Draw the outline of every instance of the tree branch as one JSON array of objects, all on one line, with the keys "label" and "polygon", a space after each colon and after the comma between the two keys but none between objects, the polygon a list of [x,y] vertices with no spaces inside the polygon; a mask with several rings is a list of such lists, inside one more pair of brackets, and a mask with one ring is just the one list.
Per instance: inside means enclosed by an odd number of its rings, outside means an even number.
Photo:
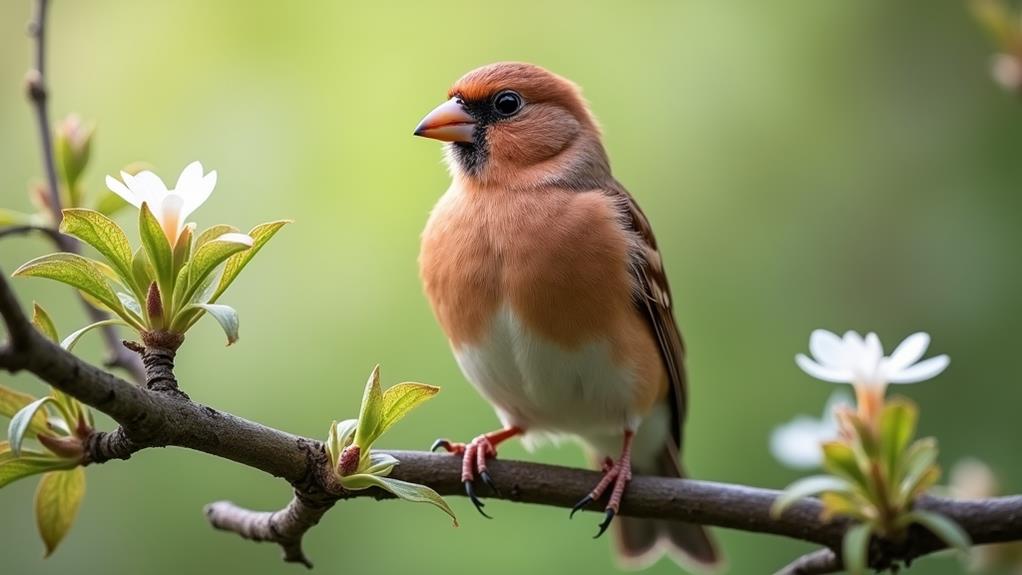
[{"label": "tree branch", "polygon": [[[334,483],[322,442],[300,437],[197,404],[179,391],[171,369],[173,354],[159,349],[146,352],[162,359],[148,361],[150,386],[141,388],[88,364],[41,336],[29,323],[0,272],[0,310],[13,341],[0,358],[0,366],[10,371],[28,370],[46,382],[114,418],[122,426],[111,433],[97,432],[86,442],[87,462],[98,463],[112,459],[126,459],[138,450],[156,446],[180,446],[222,457],[285,479],[295,488],[295,499],[284,510],[273,513],[254,513],[224,502],[208,506],[206,513],[213,526],[259,541],[273,541],[284,547],[286,560],[309,564],[301,549],[301,538],[337,500],[366,496],[383,499],[391,496],[377,489],[347,492]],[[621,509],[621,515],[675,520],[788,537],[838,549],[848,522],[840,520],[826,522],[821,519],[822,506],[816,499],[804,499],[792,505],[778,518],[769,512],[780,491],[705,481],[638,476],[629,484]],[[501,499],[569,508],[599,479],[599,472],[540,464],[497,460],[488,465]],[[978,500],[961,501],[935,497],[920,498],[916,508],[937,512],[957,522],[979,544],[1022,540],[1022,495]],[[442,495],[464,495],[460,461],[454,456],[420,452],[390,451],[401,462],[390,475],[397,479],[428,485]],[[881,568],[945,548],[940,540],[921,529],[913,528],[903,544],[877,543],[871,551],[870,565]],[[822,552],[795,565],[804,570],[790,573],[825,573],[805,570],[824,562]],[[587,509],[600,511],[595,503]]]},{"label": "tree branch", "polygon": [[828,548],[825,548],[802,556],[775,573],[775,575],[822,575],[839,572],[842,568],[842,564],[835,552]]},{"label": "tree branch", "polygon": [[[28,34],[34,41],[34,61],[26,76],[26,93],[35,113],[40,141],[43,165],[50,196],[48,203],[53,225],[50,235],[59,250],[76,254],[81,252],[79,242],[73,238],[59,233],[56,228],[62,218],[62,204],[52,142],[52,132],[48,111],[48,101],[49,93],[45,75],[46,53],[46,18],[49,4],[48,0],[36,0],[33,16],[28,26]],[[115,326],[103,326],[102,333],[109,356],[106,362],[106,367],[118,367],[124,369],[139,383],[143,381],[144,373],[138,357],[122,347]],[[80,300],[92,324],[104,320],[110,316],[96,308],[79,295]]]}]

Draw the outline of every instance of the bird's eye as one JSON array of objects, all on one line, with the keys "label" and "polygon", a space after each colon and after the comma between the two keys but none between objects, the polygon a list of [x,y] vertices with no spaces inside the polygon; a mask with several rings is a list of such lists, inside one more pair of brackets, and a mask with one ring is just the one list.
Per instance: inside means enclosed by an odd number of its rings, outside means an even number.
[{"label": "bird's eye", "polygon": [[524,104],[522,98],[518,93],[511,90],[506,90],[497,94],[493,99],[492,105],[495,111],[500,115],[506,117],[512,116],[520,111]]}]

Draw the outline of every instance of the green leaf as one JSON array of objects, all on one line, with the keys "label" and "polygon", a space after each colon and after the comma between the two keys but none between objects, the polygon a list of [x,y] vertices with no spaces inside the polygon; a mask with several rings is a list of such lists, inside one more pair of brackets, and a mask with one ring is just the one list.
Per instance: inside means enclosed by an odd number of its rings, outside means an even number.
[{"label": "green leaf", "polygon": [[[91,149],[91,144],[94,127],[82,125],[79,119],[75,116],[70,116],[58,124],[54,131],[53,144],[54,158],[62,179],[62,183],[68,188],[72,190],[77,187],[81,175],[88,163]],[[77,206],[81,193],[80,189],[71,195],[72,206]]]},{"label": "green leaf", "polygon": [[925,470],[913,483],[907,480],[902,484],[902,488],[910,488],[903,496],[903,500],[909,502],[913,501],[932,487],[937,484],[941,476],[941,470],[938,466],[934,465]]},{"label": "green leaf", "polygon": [[52,320],[48,313],[37,303],[33,303],[33,312],[32,323],[37,330],[53,342],[57,342],[59,339],[58,333]]},{"label": "green leaf", "polygon": [[107,319],[87,325],[77,330],[66,337],[60,344],[62,348],[71,351],[83,335],[94,329],[106,326],[119,325],[123,325],[130,328],[132,326],[119,319]]},{"label": "green leaf", "polygon": [[381,419],[375,435],[380,436],[413,409],[434,396],[439,391],[439,387],[413,382],[405,382],[393,386],[384,391],[382,399],[383,403]]},{"label": "green leaf", "polygon": [[325,443],[325,448],[329,457],[331,470],[332,469],[336,468],[339,455],[341,450],[338,448],[337,431],[337,422],[336,420],[332,422],[328,432],[328,437]]},{"label": "green leaf", "polygon": [[105,190],[95,202],[94,209],[98,212],[108,217],[113,215],[129,205],[124,199],[109,190]]},{"label": "green leaf", "polygon": [[827,475],[818,475],[804,478],[797,481],[788,486],[774,502],[771,508],[771,513],[775,518],[780,517],[784,510],[798,500],[825,492],[846,492],[851,491],[851,486],[843,479]]},{"label": "green leaf", "polygon": [[902,516],[901,522],[906,526],[915,523],[921,525],[938,537],[947,545],[964,553],[968,553],[972,543],[968,534],[954,521],[940,514],[923,510],[916,510]]},{"label": "green leaf", "polygon": [[140,212],[139,228],[141,239],[149,261],[156,273],[157,280],[161,287],[161,291],[168,294],[172,294],[173,270],[173,256],[168,239],[160,223],[152,213],[147,203],[143,203]]},{"label": "green leaf", "polygon": [[83,468],[76,467],[72,469],[49,472],[43,476],[38,486],[35,497],[35,507],[37,527],[46,548],[46,556],[51,555],[66,535],[76,518],[85,490],[85,474]]},{"label": "green leaf", "polygon": [[[35,401],[37,401],[35,397],[12,389],[5,386],[0,385],[0,415],[8,418],[12,417],[21,410]],[[33,417],[28,427],[27,435],[33,436],[43,433],[49,433],[50,430],[47,424],[46,414],[43,412],[38,412]]]},{"label": "green leaf", "polygon": [[154,269],[148,260],[144,247],[140,247],[134,254],[132,260],[132,272],[135,284],[139,286],[139,290],[135,297],[142,298],[143,292],[153,281],[156,281],[156,275]]},{"label": "green leaf", "polygon": [[33,475],[61,469],[70,469],[79,465],[76,461],[47,455],[30,455],[26,453],[19,457],[6,460],[0,460],[0,489],[16,480]]},{"label": "green leaf", "polygon": [[93,247],[105,257],[127,287],[132,287],[133,279],[131,264],[132,260],[132,251],[125,233],[115,222],[106,216],[94,210],[77,208],[63,210],[63,219],[59,228],[61,232],[74,236]]},{"label": "green leaf", "polygon": [[217,224],[203,231],[197,238],[193,249],[197,250],[210,241],[228,233],[240,233],[239,229],[231,225],[225,224]]},{"label": "green leaf", "polygon": [[822,447],[824,455],[823,466],[826,470],[868,490],[870,484],[860,465],[854,449],[844,443],[837,441],[825,442]]},{"label": "green leaf", "polygon": [[854,493],[848,492],[839,492],[830,491],[820,494],[820,500],[824,507],[823,521],[829,521],[836,516],[847,516],[862,521],[868,520],[868,515],[866,509],[869,503],[864,501]]},{"label": "green leaf", "polygon": [[358,446],[365,457],[378,435],[376,431],[382,418],[383,404],[383,397],[380,382],[380,370],[377,364],[371,373],[365,387],[359,414],[357,427],[355,431],[354,444]]},{"label": "green leaf", "polygon": [[26,436],[32,437],[32,422],[36,415],[41,413],[46,417],[44,405],[51,402],[57,403],[51,396],[45,396],[30,403],[16,413],[11,419],[8,429],[8,438],[11,449],[15,456],[20,455],[22,443]]},{"label": "green leaf", "polygon": [[360,472],[380,476],[385,476],[389,475],[393,468],[399,463],[398,459],[391,455],[386,453],[372,451],[369,457],[368,466]]},{"label": "green leaf", "polygon": [[844,535],[842,549],[842,556],[845,570],[851,575],[865,575],[868,562],[869,545],[872,532],[871,524],[861,523],[850,527]]},{"label": "green leaf", "polygon": [[197,249],[189,264],[190,269],[188,284],[189,288],[185,293],[185,300],[190,299],[196,289],[219,265],[232,256],[241,252],[251,249],[252,240],[248,235],[231,233],[221,236],[205,243],[201,248]]},{"label": "green leaf", "polygon": [[353,433],[357,426],[357,419],[349,419],[339,422],[333,421],[330,427],[327,440],[325,446],[329,456],[331,464],[331,469],[336,468],[340,456],[345,447],[350,444]]},{"label": "green leaf", "polygon": [[896,398],[889,401],[881,412],[879,420],[880,454],[888,471],[892,476],[897,473],[899,460],[914,434],[918,417],[918,411],[914,404],[903,398]]},{"label": "green leaf", "polygon": [[[13,460],[17,458],[11,450],[10,447],[9,442],[5,441],[0,441],[0,464]],[[21,453],[21,457],[35,456],[42,457],[52,457],[52,455],[48,455],[38,451],[27,449],[22,449]]]},{"label": "green leaf", "polygon": [[379,487],[406,501],[429,503],[437,507],[449,515],[454,522],[454,526],[458,526],[457,518],[453,511],[442,497],[429,487],[386,477],[363,473],[340,478],[340,482],[346,489],[355,490],[366,489],[372,487]]},{"label": "green leaf", "polygon": [[352,443],[354,434],[358,424],[358,419],[348,419],[337,423],[336,429],[338,445],[338,455],[346,447]]},{"label": "green leaf", "polygon": [[937,460],[938,452],[936,440],[932,438],[923,438],[913,443],[907,451],[902,461],[902,472],[897,480],[900,482],[899,493],[900,501],[907,502],[924,476]]},{"label": "green leaf", "polygon": [[117,292],[117,295],[123,307],[127,310],[137,315],[141,319],[143,312],[139,303],[133,295],[122,292]]},{"label": "green leaf", "polygon": [[209,302],[215,302],[231,284],[242,270],[269,240],[285,225],[291,223],[290,219],[261,224],[256,226],[247,234],[253,241],[251,248],[228,259],[219,283]]},{"label": "green leaf", "polygon": [[239,336],[239,320],[237,312],[229,306],[220,304],[191,304],[189,308],[198,308],[210,314],[221,326],[227,337],[227,345],[230,346],[238,340]]},{"label": "green leaf", "polygon": [[173,270],[181,270],[183,265],[189,260],[192,252],[192,240],[195,228],[195,223],[190,223],[185,225],[173,249]]},{"label": "green leaf", "polygon": [[13,273],[14,276],[21,276],[42,277],[55,280],[72,286],[93,297],[105,306],[123,317],[124,313],[119,299],[111,288],[100,270],[93,261],[75,254],[61,252],[38,257],[24,264]]},{"label": "green leaf", "polygon": [[[182,311],[174,318],[172,329],[179,332],[183,333],[189,329],[200,319],[203,313],[201,309],[193,307],[189,308],[188,304],[209,303],[209,297],[212,292],[213,284],[219,275],[215,272],[208,274],[204,280],[190,290],[192,293],[187,301],[181,301],[184,296],[184,290],[179,290],[175,287],[175,301],[179,302],[178,305],[183,307]],[[183,274],[188,266],[188,265],[181,270]]]},{"label": "green leaf", "polygon": [[855,442],[852,449],[860,449],[867,458],[872,459],[876,458],[879,453],[879,446],[873,432],[871,425],[854,414],[843,420],[850,424],[855,431]]}]

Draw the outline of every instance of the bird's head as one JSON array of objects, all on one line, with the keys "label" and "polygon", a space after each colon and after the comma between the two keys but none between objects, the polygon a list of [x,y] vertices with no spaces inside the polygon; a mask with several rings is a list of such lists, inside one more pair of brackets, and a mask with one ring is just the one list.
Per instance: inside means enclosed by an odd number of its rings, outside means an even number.
[{"label": "bird's head", "polygon": [[415,135],[449,142],[447,158],[453,172],[483,186],[494,184],[510,187],[531,187],[554,184],[583,188],[596,187],[609,173],[606,156],[600,142],[599,130],[578,87],[570,81],[535,65],[511,62],[488,65],[469,72],[455,83],[448,93],[449,99],[424,117],[414,131]]}]

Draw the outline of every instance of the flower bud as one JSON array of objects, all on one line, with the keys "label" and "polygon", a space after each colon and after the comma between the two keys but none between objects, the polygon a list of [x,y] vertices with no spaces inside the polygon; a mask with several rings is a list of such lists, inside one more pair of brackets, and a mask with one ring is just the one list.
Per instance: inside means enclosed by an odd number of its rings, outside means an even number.
[{"label": "flower bud", "polygon": [[149,286],[146,301],[146,309],[152,328],[159,329],[163,327],[164,312],[160,289],[154,280]]},{"label": "flower bud", "polygon": [[66,116],[57,128],[53,141],[53,148],[58,169],[69,194],[68,202],[72,207],[80,205],[80,190],[78,186],[78,181],[89,162],[89,153],[92,147],[92,139],[93,127],[82,125],[82,118],[75,114]]},{"label": "flower bud", "polygon": [[77,437],[57,437],[41,434],[36,437],[42,445],[55,454],[62,457],[75,460],[81,460],[84,456],[84,448],[82,440]]},{"label": "flower bud", "polygon": [[360,447],[356,445],[350,445],[343,450],[338,462],[338,474],[343,477],[354,474],[357,471],[360,458]]}]

